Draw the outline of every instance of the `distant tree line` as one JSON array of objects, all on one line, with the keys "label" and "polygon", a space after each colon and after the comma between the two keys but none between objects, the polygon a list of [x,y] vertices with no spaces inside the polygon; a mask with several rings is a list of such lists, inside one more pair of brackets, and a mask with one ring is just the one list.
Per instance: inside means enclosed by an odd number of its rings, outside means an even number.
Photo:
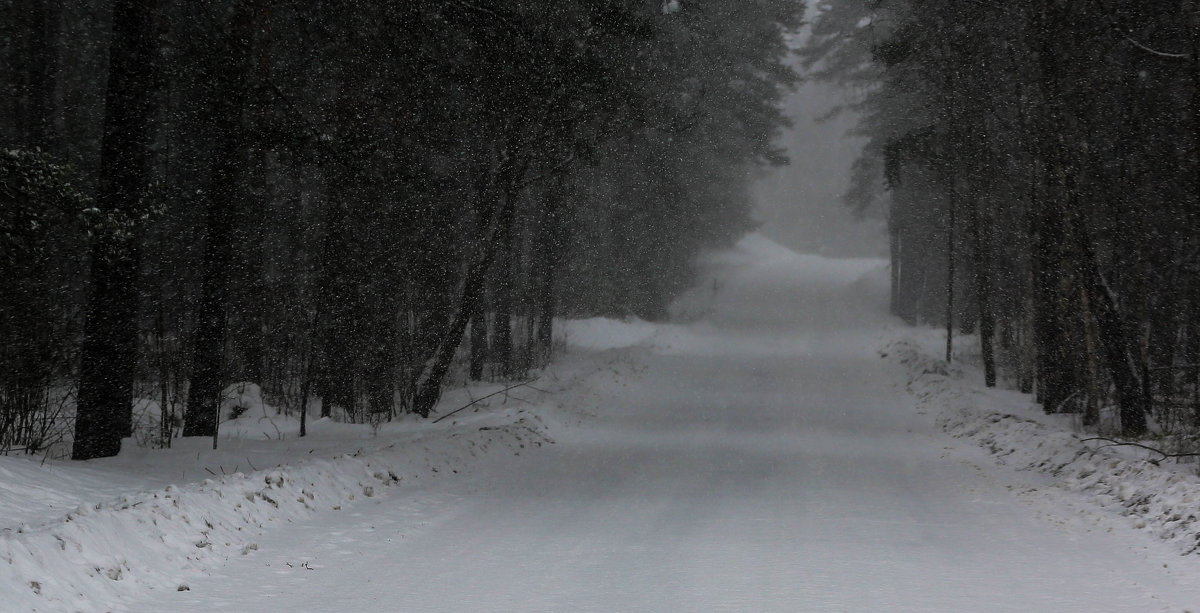
[{"label": "distant tree line", "polygon": [[595,315],[661,317],[669,300],[686,285],[697,250],[726,243],[751,227],[747,186],[755,165],[784,162],[770,140],[785,123],[777,104],[796,78],[786,63],[788,35],[798,28],[802,4],[791,0],[535,0],[283,1],[275,0],[5,0],[0,30],[0,291],[0,450],[38,451],[69,438],[78,459],[114,455],[133,426],[132,399],[152,398],[162,406],[161,445],[174,436],[215,436],[222,390],[233,381],[257,382],[275,403],[295,412],[320,397],[322,413],[357,421],[388,419],[403,411],[428,416],[449,378],[514,378],[546,363],[551,351],[553,317]]},{"label": "distant tree line", "polygon": [[876,0],[821,3],[804,61],[816,76],[856,88],[861,133],[870,139],[849,194],[852,206],[871,207],[886,194],[892,265],[892,311],[907,320],[979,332],[987,385],[995,384],[997,366],[1007,367],[1022,391],[1034,391],[1047,412],[1078,412],[1085,424],[1097,424],[1107,407],[1115,407],[1121,432],[1134,437],[1145,433],[1150,419],[1167,431],[1200,427],[1200,1],[1148,2],[1136,0]]}]

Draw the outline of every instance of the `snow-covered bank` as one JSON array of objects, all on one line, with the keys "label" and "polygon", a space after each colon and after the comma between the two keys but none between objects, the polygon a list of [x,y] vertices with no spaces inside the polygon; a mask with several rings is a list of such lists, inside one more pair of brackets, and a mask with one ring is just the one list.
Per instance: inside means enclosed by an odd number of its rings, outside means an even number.
[{"label": "snow-covered bank", "polygon": [[[188,581],[224,564],[228,559],[255,554],[263,534],[288,523],[319,520],[322,514],[346,513],[368,500],[380,501],[397,488],[472,474],[485,456],[517,455],[552,442],[556,433],[593,413],[628,372],[627,354],[646,344],[656,329],[648,323],[596,319],[562,322],[559,341],[568,350],[553,367],[541,373],[533,388],[518,388],[482,401],[435,424],[408,415],[373,432],[369,425],[338,423],[325,418],[309,422],[309,437],[298,438],[299,422],[263,402],[255,388],[227,394],[246,411],[223,424],[217,451],[208,439],[175,439],[171,449],[140,449],[129,439],[119,457],[82,463],[0,455],[0,612],[105,612],[149,592],[191,589]],[[444,414],[502,389],[504,384],[484,384],[447,391],[437,413]]]},{"label": "snow-covered bank", "polygon": [[[114,459],[84,463],[34,462],[24,458],[0,458],[0,591],[3,611],[108,611],[123,600],[151,590],[187,590],[187,578],[232,556],[253,555],[258,536],[275,526],[325,513],[338,513],[397,486],[470,471],[479,455],[516,452],[551,442],[537,408],[496,401],[438,425],[409,421],[386,424],[373,436],[368,426],[315,421],[308,438],[297,439],[298,423],[260,405],[225,426],[220,450],[212,451],[210,441],[181,440],[170,450],[131,449]],[[450,392],[449,407],[471,389]]]},{"label": "snow-covered bank", "polygon": [[886,346],[882,353],[906,366],[909,372],[908,390],[917,397],[919,410],[932,414],[941,428],[954,437],[974,442],[1000,464],[1045,475],[1057,487],[1079,494],[1099,511],[1128,517],[1133,526],[1172,544],[1183,554],[1200,553],[1200,484],[1195,463],[1176,463],[1152,452],[1132,446],[1117,446],[1105,441],[1091,439],[1097,435],[1080,431],[1071,415],[1045,415],[1028,395],[983,387],[982,375],[973,364],[948,364],[939,356],[945,341],[940,332],[913,330]]}]

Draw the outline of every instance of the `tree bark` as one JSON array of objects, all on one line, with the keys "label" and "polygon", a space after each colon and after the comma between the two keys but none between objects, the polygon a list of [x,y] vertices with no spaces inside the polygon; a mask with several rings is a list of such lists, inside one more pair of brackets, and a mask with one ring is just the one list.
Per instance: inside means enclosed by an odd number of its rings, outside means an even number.
[{"label": "tree bark", "polygon": [[473,312],[470,321],[470,352],[469,375],[470,380],[479,381],[483,379],[485,366],[488,356],[488,350],[486,318],[481,299]]},{"label": "tree bark", "polygon": [[951,169],[948,198],[947,253],[948,260],[947,269],[945,313],[946,325],[946,348],[945,359],[947,363],[952,363],[953,350],[954,298],[956,269],[955,242],[956,213],[958,194],[956,174]]},{"label": "tree bark", "polygon": [[994,349],[995,318],[991,306],[991,273],[990,240],[985,234],[988,230],[985,226],[977,197],[972,196],[969,202],[973,248],[976,297],[979,319],[979,332],[983,364],[985,373],[985,386],[996,387],[996,371]]},{"label": "tree bark", "polygon": [[[196,327],[193,340],[193,368],[184,420],[183,437],[197,436],[212,437],[217,434],[224,368],[224,347],[226,332],[226,300],[229,275],[230,239],[229,204],[225,198],[230,195],[223,187],[208,195],[206,219],[206,240],[200,298],[196,313]],[[231,165],[220,163],[223,175]]]},{"label": "tree bark", "polygon": [[1149,409],[1149,399],[1129,337],[1126,324],[1117,309],[1116,300],[1096,261],[1096,255],[1080,215],[1073,215],[1071,222],[1073,235],[1082,259],[1082,272],[1098,334],[1105,351],[1107,364],[1117,395],[1123,435],[1136,437],[1145,434],[1147,427],[1146,417]]},{"label": "tree bark", "polygon": [[549,188],[539,223],[539,236],[536,242],[540,271],[539,284],[535,296],[535,306],[537,313],[537,322],[533,340],[536,352],[531,348],[531,356],[536,353],[538,360],[543,364],[549,361],[553,344],[553,322],[557,308],[557,296],[556,287],[558,262],[565,238],[565,231],[562,212],[565,179],[560,176],[553,186]]},{"label": "tree bark", "polygon": [[500,213],[498,223],[498,257],[493,268],[493,276],[495,280],[495,309],[490,356],[494,362],[498,362],[503,377],[512,377],[514,359],[512,327],[516,289],[517,272],[515,264],[515,193],[511,192],[505,195],[506,205]]},{"label": "tree bark", "polygon": [[1039,87],[1041,96],[1040,115],[1032,125],[1035,157],[1043,166],[1034,178],[1044,181],[1045,189],[1031,205],[1037,212],[1032,256],[1035,276],[1035,303],[1036,313],[1035,340],[1037,351],[1038,397],[1047,413],[1071,410],[1066,404],[1082,390],[1078,355],[1071,347],[1079,340],[1073,337],[1082,312],[1077,308],[1078,293],[1073,268],[1079,257],[1070,243],[1066,219],[1074,196],[1075,159],[1074,150],[1067,142],[1069,125],[1064,91],[1062,59],[1064,32],[1068,32],[1071,21],[1070,3],[1063,0],[1048,0],[1033,12],[1038,40]]},{"label": "tree bark", "polygon": [[515,206],[519,178],[523,175],[523,169],[508,169],[499,171],[501,178],[501,189],[497,195],[495,204],[484,208],[479,221],[477,245],[483,245],[483,251],[471,265],[465,278],[457,312],[441,335],[426,375],[418,385],[414,400],[414,411],[426,419],[441,397],[441,386],[470,319],[475,311],[480,308],[485,288],[486,275],[494,260],[499,246],[499,223],[493,223],[507,214],[507,210]]},{"label": "tree bark", "polygon": [[157,66],[159,1],[117,0],[113,8],[113,34],[109,52],[109,76],[105,102],[105,117],[101,148],[99,203],[122,221],[125,227],[104,229],[91,248],[92,290],[88,300],[80,365],[80,380],[72,458],[81,460],[118,454],[122,438],[132,433],[132,391],[138,356],[138,279],[140,255],[135,234],[141,211],[145,210],[150,185],[155,95],[159,85]]},{"label": "tree bark", "polygon": [[250,70],[248,44],[253,28],[247,4],[238,2],[228,32],[219,34],[227,43],[221,46],[226,53],[217,80],[220,84],[211,101],[211,127],[219,140],[212,166],[208,190],[205,196],[205,247],[200,301],[196,313],[196,329],[193,341],[193,372],[185,415],[184,436],[216,436],[219,425],[219,408],[225,375],[225,344],[227,333],[227,307],[234,231],[233,220],[239,202],[245,200],[243,177],[248,143],[243,117],[247,99],[246,74]]}]

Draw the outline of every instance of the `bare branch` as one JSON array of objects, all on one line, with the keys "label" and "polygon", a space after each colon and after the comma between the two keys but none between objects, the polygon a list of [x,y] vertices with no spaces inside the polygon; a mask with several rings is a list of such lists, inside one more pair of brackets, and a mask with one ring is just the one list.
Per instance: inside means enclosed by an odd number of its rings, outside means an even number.
[{"label": "bare branch", "polygon": [[526,381],[520,382],[474,400],[465,405],[446,414],[432,421],[432,423],[437,423],[480,402],[486,399],[502,394],[519,387],[527,387],[531,383],[537,380],[537,378]]},{"label": "bare branch", "polygon": [[1097,448],[1127,446],[1143,449],[1158,454],[1163,457],[1157,460],[1149,460],[1156,465],[1163,460],[1176,458],[1193,457],[1200,457],[1200,452],[1186,453],[1168,453],[1156,448],[1136,442],[1122,441],[1104,437],[1089,437],[1080,442],[1101,441],[1108,443]]},{"label": "bare branch", "polygon": [[1137,41],[1128,34],[1124,34],[1124,40],[1131,44],[1135,47],[1147,53],[1160,57],[1174,59],[1186,59],[1191,58],[1191,53],[1170,53],[1156,50]]}]

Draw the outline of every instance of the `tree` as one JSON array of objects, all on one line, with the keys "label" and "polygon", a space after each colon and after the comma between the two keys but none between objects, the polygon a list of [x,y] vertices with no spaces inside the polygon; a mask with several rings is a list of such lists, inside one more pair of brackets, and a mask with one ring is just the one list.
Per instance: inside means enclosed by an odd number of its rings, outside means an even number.
[{"label": "tree", "polygon": [[[50,292],[64,295],[52,322],[55,384],[70,385],[79,348],[79,458],[113,454],[130,428],[128,400],[149,390],[165,406],[188,397],[184,434],[209,436],[217,430],[218,393],[235,377],[259,382],[269,402],[291,413],[317,397],[329,418],[376,421],[405,411],[432,412],[444,385],[463,377],[521,377],[549,359],[555,315],[628,314],[662,318],[672,297],[687,285],[697,251],[728,242],[752,226],[747,185],[755,165],[783,162],[770,139],[785,123],[777,104],[796,76],[786,64],[788,34],[798,28],[801,4],[788,0],[747,3],[688,1],[669,9],[645,0],[474,3],[421,0],[401,3],[210,0],[140,9],[118,2],[112,24],[76,4],[36,3],[44,12],[0,24],[0,86],[16,95],[0,103],[4,118],[47,117],[31,124],[54,146],[53,160],[71,160],[96,209],[86,216],[94,258],[86,274],[70,270],[71,256],[19,263],[23,275],[44,264],[56,269],[29,304],[50,304]],[[69,247],[85,240],[82,230],[59,214],[52,229],[32,233],[35,243]],[[37,145],[13,121],[0,134],[5,142]],[[458,362],[470,324],[472,363]]]},{"label": "tree", "polygon": [[[1170,9],[1129,3],[1022,2],[1005,4],[910,0],[855,7],[831,6],[815,21],[814,39],[803,54],[819,78],[856,84],[867,92],[857,107],[863,114],[861,130],[872,139],[863,155],[880,161],[858,165],[879,174],[858,176],[857,205],[869,197],[880,173],[889,192],[893,269],[893,310],[910,321],[942,321],[952,333],[954,320],[978,321],[986,384],[995,384],[995,335],[1012,354],[1022,389],[1031,390],[1035,373],[1038,398],[1048,412],[1073,412],[1097,406],[1101,361],[1125,434],[1143,434],[1151,397],[1148,385],[1151,361],[1168,364],[1178,330],[1171,308],[1174,284],[1149,283],[1150,270],[1173,270],[1185,251],[1152,236],[1186,219],[1167,187],[1179,183],[1178,164],[1161,164],[1164,128],[1178,121],[1179,89],[1145,87],[1139,80],[1183,75],[1159,65],[1144,66],[1151,47],[1134,40],[1118,22],[1147,23],[1168,31]],[[961,278],[973,285],[974,300],[962,301],[954,288]],[[945,292],[937,296],[933,275],[945,280]],[[939,302],[948,306],[942,315],[929,308]],[[1137,254],[1123,261],[1117,253]]]},{"label": "tree", "polygon": [[106,98],[97,204],[104,218],[97,229],[91,252],[91,290],[84,329],[73,459],[87,459],[118,454],[122,438],[130,435],[132,424],[132,389],[138,358],[138,281],[140,250],[137,234],[139,226],[151,208],[151,145],[158,88],[158,30],[159,4],[117,0],[113,9],[113,34],[109,52],[109,75]]}]

